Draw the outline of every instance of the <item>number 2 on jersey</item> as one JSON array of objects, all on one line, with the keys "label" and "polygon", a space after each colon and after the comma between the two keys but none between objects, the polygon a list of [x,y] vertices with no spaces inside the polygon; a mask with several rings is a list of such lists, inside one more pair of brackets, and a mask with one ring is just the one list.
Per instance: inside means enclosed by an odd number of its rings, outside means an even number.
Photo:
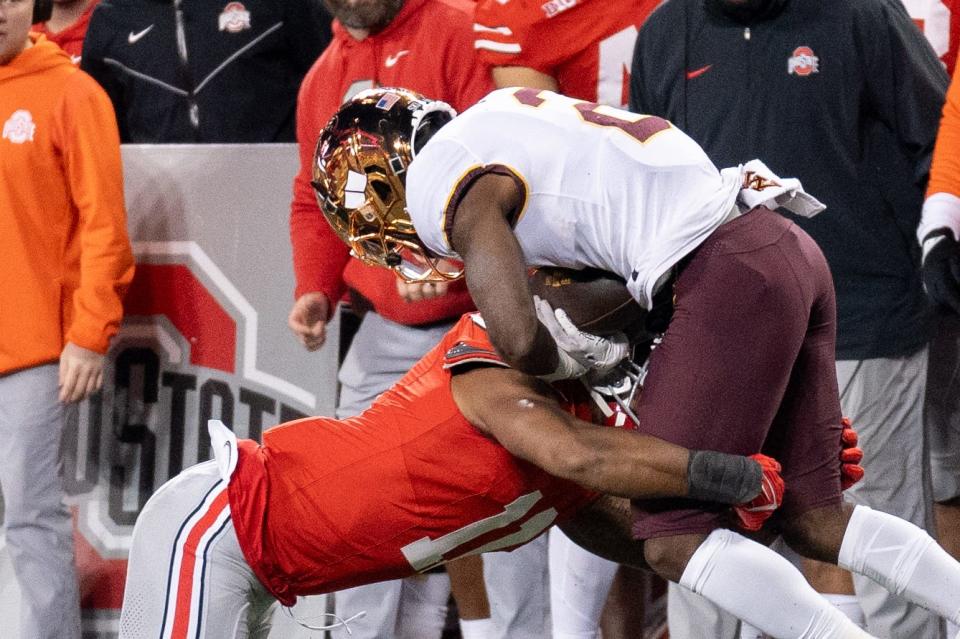
[{"label": "number 2 on jersey", "polygon": [[[600,126],[616,128],[626,133],[641,143],[645,143],[656,134],[672,128],[671,122],[655,116],[629,114],[636,120],[619,117],[608,112],[601,111],[602,106],[598,104],[584,101],[577,101],[571,104],[585,122]],[[518,102],[527,106],[538,107],[548,100],[541,96],[541,91],[536,89],[524,88],[516,90],[513,95]]]}]

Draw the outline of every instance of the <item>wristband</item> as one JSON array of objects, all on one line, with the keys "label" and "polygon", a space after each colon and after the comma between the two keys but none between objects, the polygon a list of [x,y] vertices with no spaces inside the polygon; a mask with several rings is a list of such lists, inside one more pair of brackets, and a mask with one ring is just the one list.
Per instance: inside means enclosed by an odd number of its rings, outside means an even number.
[{"label": "wristband", "polygon": [[713,451],[700,451],[690,450],[687,472],[688,494],[692,499],[729,504],[739,504],[749,502],[762,491],[762,470],[760,464],[746,457]]}]

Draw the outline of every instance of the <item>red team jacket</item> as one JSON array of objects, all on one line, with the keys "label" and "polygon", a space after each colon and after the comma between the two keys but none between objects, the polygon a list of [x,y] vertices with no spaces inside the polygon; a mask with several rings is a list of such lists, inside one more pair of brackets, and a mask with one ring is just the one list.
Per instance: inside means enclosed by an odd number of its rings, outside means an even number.
[{"label": "red team jacket", "polygon": [[559,92],[568,96],[617,107],[626,107],[629,96],[629,73],[634,45],[641,25],[661,0],[509,0],[479,0],[476,12],[476,47],[482,61],[493,66],[520,66],[532,68],[557,79]]},{"label": "red team jacket", "polygon": [[469,424],[457,409],[450,390],[451,369],[477,362],[504,365],[473,316],[465,316],[414,368],[361,415],[342,421],[316,417],[300,420],[265,431],[262,446],[251,440],[240,440],[238,463],[228,488],[232,517],[241,550],[257,577],[283,605],[293,605],[296,596],[329,592],[377,581],[406,577],[467,553],[511,548],[529,541],[555,523],[567,520],[598,495],[520,460]]},{"label": "red team jacket", "polygon": [[382,316],[401,324],[418,325],[454,318],[474,308],[463,281],[452,283],[446,296],[413,303],[404,302],[396,292],[396,276],[389,270],[369,266],[349,257],[349,249],[332,231],[320,212],[311,185],[314,150],[319,134],[341,103],[361,90],[378,86],[401,86],[449,103],[459,111],[465,110],[493,88],[488,69],[478,62],[474,49],[473,22],[473,3],[466,0],[407,0],[395,19],[383,30],[360,41],[353,39],[337,21],[333,25],[333,40],[306,76],[300,90],[297,109],[297,136],[300,151],[301,169],[295,179],[290,224],[296,279],[296,297],[315,291],[324,292],[331,302],[339,301],[347,285],[360,292]]}]

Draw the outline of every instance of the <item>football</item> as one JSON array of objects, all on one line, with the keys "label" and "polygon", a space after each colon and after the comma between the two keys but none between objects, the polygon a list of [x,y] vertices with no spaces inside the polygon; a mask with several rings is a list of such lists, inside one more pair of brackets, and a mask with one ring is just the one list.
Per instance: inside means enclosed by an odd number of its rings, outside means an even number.
[{"label": "football", "polygon": [[532,293],[546,300],[555,308],[562,308],[579,329],[598,335],[608,335],[619,330],[633,336],[642,331],[647,313],[633,298],[626,287],[624,280],[613,274],[596,269],[575,270],[549,267],[536,269],[529,279]]}]

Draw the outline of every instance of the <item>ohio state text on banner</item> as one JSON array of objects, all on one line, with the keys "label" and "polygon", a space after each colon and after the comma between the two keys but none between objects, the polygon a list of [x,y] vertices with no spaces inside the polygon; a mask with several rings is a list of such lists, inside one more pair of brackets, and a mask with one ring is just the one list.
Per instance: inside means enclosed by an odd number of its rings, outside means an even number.
[{"label": "ohio state text on banner", "polygon": [[[126,564],[134,520],[153,491],[182,469],[210,457],[205,425],[207,418],[220,418],[241,436],[259,439],[262,429],[306,414],[333,415],[336,387],[336,347],[307,354],[287,328],[286,317],[293,300],[293,275],[287,222],[292,180],[298,164],[296,145],[132,145],[123,148],[128,225],[138,269],[125,303],[125,322],[110,351],[104,391],[80,406],[79,423],[68,427],[64,443],[65,480],[76,522],[75,540],[81,584],[84,637],[116,637]],[[18,589],[5,552],[0,549],[0,613],[6,638],[16,638]],[[336,345],[336,325],[329,339]]]}]

